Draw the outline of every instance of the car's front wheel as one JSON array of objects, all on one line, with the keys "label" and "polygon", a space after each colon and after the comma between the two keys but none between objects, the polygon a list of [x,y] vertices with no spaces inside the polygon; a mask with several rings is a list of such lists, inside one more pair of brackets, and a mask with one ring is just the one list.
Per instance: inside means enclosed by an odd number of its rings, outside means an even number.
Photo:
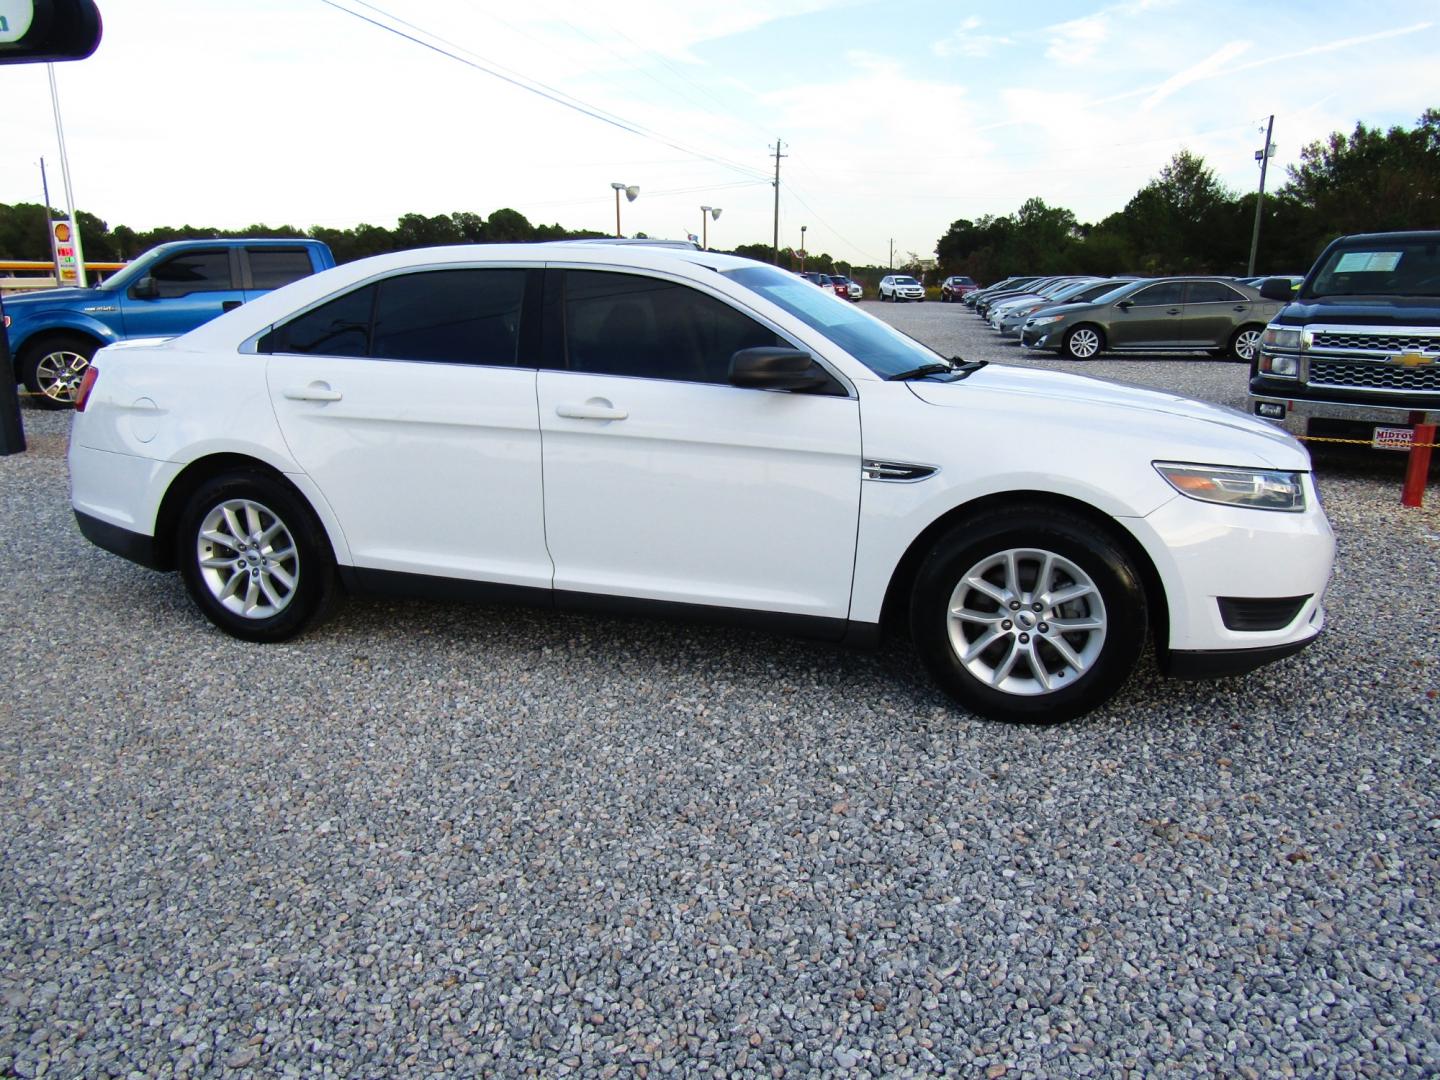
[{"label": "car's front wheel", "polygon": [[1146,601],[1138,569],[1123,548],[1090,520],[1046,506],[1024,506],[991,512],[948,531],[932,546],[917,574],[910,607],[911,632],[923,662],[942,688],[966,709],[993,719],[1040,724],[1066,721],[1098,707],[1115,694],[1134,669],[1147,633]]},{"label": "car's front wheel", "polygon": [[276,642],[293,637],[315,622],[328,610],[338,593],[333,555],[323,529],[308,505],[289,486],[259,470],[239,470],[207,480],[191,497],[180,517],[176,549],[182,577],[194,601],[211,622],[233,636],[253,642]]},{"label": "car's front wheel", "polygon": [[1068,332],[1064,339],[1064,352],[1073,360],[1089,360],[1102,350],[1104,342],[1099,330],[1090,326],[1078,326]]},{"label": "car's front wheel", "polygon": [[64,334],[41,339],[25,349],[19,364],[22,382],[40,407],[50,409],[73,408],[85,374],[98,347],[94,340],[75,334]]}]

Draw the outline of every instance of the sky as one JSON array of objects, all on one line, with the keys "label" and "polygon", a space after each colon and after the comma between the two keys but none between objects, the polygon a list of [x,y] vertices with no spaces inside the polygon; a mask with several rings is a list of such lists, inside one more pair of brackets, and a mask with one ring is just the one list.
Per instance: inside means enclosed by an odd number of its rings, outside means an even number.
[{"label": "sky", "polygon": [[[106,29],[92,58],[54,66],[76,205],[113,225],[393,225],[400,214],[517,209],[533,222],[614,231],[614,181],[640,186],[639,198],[622,206],[622,231],[674,238],[701,233],[702,205],[723,209],[707,226],[712,247],[772,240],[774,144],[781,139],[780,244],[808,249],[861,265],[928,256],[953,220],[1012,212],[1033,195],[1094,222],[1119,209],[1183,147],[1201,155],[1232,190],[1254,189],[1266,116],[1276,115],[1270,190],[1307,143],[1356,124],[1410,126],[1427,107],[1440,105],[1440,1],[1400,0],[1141,0],[986,4],[837,0],[590,0],[97,0]],[[65,205],[56,132],[45,65],[0,67],[0,203],[40,202],[40,158],[47,160],[52,206]]]}]

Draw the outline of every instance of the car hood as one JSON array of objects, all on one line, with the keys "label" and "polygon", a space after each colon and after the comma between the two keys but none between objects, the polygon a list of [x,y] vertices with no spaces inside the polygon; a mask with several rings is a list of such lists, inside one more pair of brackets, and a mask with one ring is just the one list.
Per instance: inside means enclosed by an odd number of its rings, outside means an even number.
[{"label": "car hood", "polygon": [[4,299],[4,307],[10,312],[33,310],[37,311],[53,307],[67,307],[80,303],[91,302],[102,299],[106,296],[101,290],[94,288],[64,287],[17,294],[7,294]]},{"label": "car hood", "polygon": [[992,364],[959,381],[947,382],[934,379],[914,380],[908,384],[915,395],[927,404],[995,415],[1017,416],[1025,428],[1044,432],[1061,448],[1067,438],[1121,436],[1128,439],[1143,438],[1157,460],[1174,457],[1209,464],[1309,470],[1310,456],[1297,440],[1276,426],[1234,409],[1165,392],[1116,383],[1094,377]]},{"label": "car hood", "polygon": [[1346,324],[1372,326],[1440,326],[1440,297],[1339,297],[1307,301],[1291,302],[1282,309],[1275,321],[1293,325],[1318,324]]}]

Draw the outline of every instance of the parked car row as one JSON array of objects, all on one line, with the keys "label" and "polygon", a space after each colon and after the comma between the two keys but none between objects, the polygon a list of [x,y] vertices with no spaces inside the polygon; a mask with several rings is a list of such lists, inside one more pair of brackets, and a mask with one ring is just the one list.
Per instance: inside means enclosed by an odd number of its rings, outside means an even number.
[{"label": "parked car row", "polygon": [[823,289],[832,291],[839,297],[856,303],[863,298],[863,286],[844,275],[829,275],[816,272],[799,272],[798,275]]},{"label": "parked car row", "polygon": [[1052,351],[1076,360],[1086,360],[1106,351],[1203,351],[1249,363],[1254,356],[1265,326],[1283,304],[1264,298],[1256,288],[1233,279],[1216,276],[1181,276],[1157,278],[1062,276],[1014,277],[965,295],[962,300],[1001,334],[1017,336],[1023,347]]}]

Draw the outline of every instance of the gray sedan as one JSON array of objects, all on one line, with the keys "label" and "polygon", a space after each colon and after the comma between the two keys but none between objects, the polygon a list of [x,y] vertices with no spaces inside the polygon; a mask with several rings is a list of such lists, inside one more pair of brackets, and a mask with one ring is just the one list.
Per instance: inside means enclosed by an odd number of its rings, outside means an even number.
[{"label": "gray sedan", "polygon": [[1206,277],[1177,277],[1140,280],[1103,294],[1090,303],[1065,305],[1035,314],[1026,321],[1020,336],[1024,347],[1051,350],[1077,360],[1086,360],[1104,351],[1206,351],[1248,362],[1253,357],[1264,327],[1283,305],[1262,298],[1256,289],[1231,281]]}]

